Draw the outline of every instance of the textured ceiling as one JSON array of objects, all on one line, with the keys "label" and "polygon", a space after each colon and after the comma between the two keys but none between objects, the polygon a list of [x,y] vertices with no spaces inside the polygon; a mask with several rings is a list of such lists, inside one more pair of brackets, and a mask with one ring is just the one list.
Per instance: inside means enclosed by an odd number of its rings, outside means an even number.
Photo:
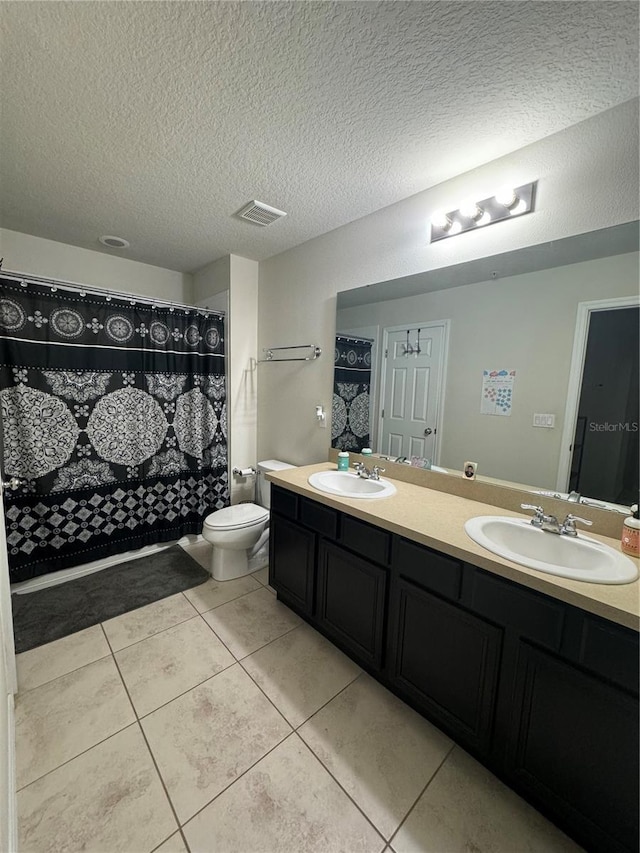
[{"label": "textured ceiling", "polygon": [[[48,2],[0,2],[1,91],[0,156],[1,226],[95,250],[99,234],[117,234],[131,241],[130,250],[110,253],[187,272],[231,252],[259,261],[601,112],[638,95],[638,5],[634,2],[257,2]],[[232,214],[254,197],[289,212],[287,217],[264,229],[237,219]]]}]

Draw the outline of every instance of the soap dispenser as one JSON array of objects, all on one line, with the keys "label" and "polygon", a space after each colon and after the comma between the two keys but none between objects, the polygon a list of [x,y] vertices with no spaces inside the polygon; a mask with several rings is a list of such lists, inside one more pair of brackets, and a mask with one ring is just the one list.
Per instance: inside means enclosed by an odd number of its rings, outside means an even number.
[{"label": "soap dispenser", "polygon": [[623,552],[633,556],[639,556],[640,550],[640,523],[639,508],[638,504],[634,504],[631,508],[632,516],[627,517],[624,521],[621,540],[621,548]]}]

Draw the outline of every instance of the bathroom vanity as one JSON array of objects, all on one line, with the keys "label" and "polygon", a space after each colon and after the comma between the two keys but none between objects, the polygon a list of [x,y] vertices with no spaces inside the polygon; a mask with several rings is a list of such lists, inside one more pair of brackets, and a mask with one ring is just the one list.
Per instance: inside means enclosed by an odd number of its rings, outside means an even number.
[{"label": "bathroom vanity", "polygon": [[397,497],[379,501],[351,501],[319,493],[306,484],[308,474],[323,466],[310,466],[273,475],[269,581],[281,599],[393,692],[443,730],[589,850],[615,852],[638,850],[638,583],[610,588],[538,575],[486,553],[464,535],[462,518],[496,508],[400,482]]}]

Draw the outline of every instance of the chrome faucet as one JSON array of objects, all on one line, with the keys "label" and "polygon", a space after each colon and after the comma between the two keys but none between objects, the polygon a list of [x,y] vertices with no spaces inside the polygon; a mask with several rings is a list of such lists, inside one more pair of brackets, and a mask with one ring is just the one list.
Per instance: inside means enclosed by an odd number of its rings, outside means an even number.
[{"label": "chrome faucet", "polygon": [[384,473],[385,469],[376,465],[370,470],[361,462],[355,462],[354,468],[358,476],[365,479],[380,480],[380,473]]},{"label": "chrome faucet", "polygon": [[522,503],[520,508],[534,511],[534,515],[530,523],[535,527],[544,531],[560,535],[577,536],[576,523],[578,522],[588,526],[592,525],[592,521],[568,514],[561,524],[555,515],[546,514],[541,506]]},{"label": "chrome faucet", "polygon": [[575,525],[578,522],[586,526],[590,526],[594,523],[589,520],[578,517],[571,514],[568,514],[562,523],[560,533],[566,535],[574,537],[578,535]]}]

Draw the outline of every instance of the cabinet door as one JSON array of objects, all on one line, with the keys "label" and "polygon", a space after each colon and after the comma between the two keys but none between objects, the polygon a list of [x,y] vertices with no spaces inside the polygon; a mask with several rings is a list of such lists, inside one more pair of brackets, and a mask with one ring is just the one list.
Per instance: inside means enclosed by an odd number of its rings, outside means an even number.
[{"label": "cabinet door", "polygon": [[508,772],[516,782],[554,812],[563,826],[569,826],[588,849],[611,852],[638,850],[638,703],[631,695],[526,643],[521,643],[511,730],[508,746]]},{"label": "cabinet door", "polygon": [[387,571],[322,539],[319,549],[318,572],[318,604],[316,618],[323,630],[356,659],[371,668],[379,670],[382,664],[383,642],[383,627],[385,607]]},{"label": "cabinet door", "polygon": [[314,533],[276,514],[272,514],[270,526],[270,544],[269,583],[287,603],[291,604],[307,615],[311,615],[313,610],[315,542],[316,538]]},{"label": "cabinet door", "polygon": [[439,598],[401,578],[394,581],[392,596],[392,631],[389,638],[390,679],[415,705],[436,722],[440,723],[461,742],[474,748],[476,752],[487,753],[490,748],[493,716],[496,698],[502,638],[501,629]]}]

